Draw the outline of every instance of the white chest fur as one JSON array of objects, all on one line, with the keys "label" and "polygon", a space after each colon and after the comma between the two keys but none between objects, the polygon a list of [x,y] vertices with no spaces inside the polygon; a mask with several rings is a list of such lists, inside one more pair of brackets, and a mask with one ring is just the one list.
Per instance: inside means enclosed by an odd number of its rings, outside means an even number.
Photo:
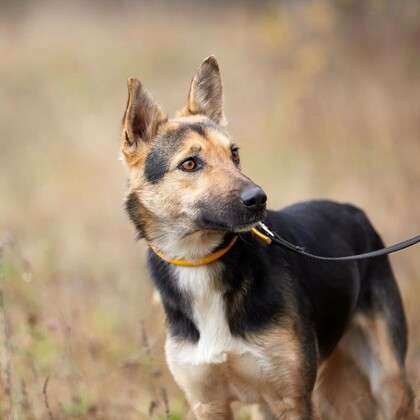
[{"label": "white chest fur", "polygon": [[244,340],[232,336],[226,317],[226,309],[220,284],[217,280],[221,273],[221,264],[215,263],[208,266],[196,267],[172,267],[178,279],[178,287],[189,296],[191,304],[193,321],[200,333],[199,341],[194,344],[176,341],[169,339],[167,343],[167,357],[176,362],[196,365],[201,364],[212,364],[225,362],[229,354],[241,354],[254,351]]}]

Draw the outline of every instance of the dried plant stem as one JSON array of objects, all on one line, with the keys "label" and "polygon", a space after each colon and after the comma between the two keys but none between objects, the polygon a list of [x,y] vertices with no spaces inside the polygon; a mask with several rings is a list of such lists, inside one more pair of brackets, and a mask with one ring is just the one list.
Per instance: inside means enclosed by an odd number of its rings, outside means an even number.
[{"label": "dried plant stem", "polygon": [[13,393],[12,372],[12,362],[11,357],[12,353],[11,346],[11,339],[9,323],[5,308],[3,292],[0,291],[0,308],[2,317],[3,329],[5,356],[4,377],[5,375],[5,392],[8,398],[9,403],[7,417],[12,420],[15,418],[14,413]]},{"label": "dried plant stem", "polygon": [[48,416],[49,420],[54,420],[54,417],[49,403],[48,392],[48,385],[50,377],[48,376],[47,376],[44,382],[43,389],[42,388],[44,403]]},{"label": "dried plant stem", "polygon": [[170,411],[168,395],[166,390],[163,386],[160,388],[160,392],[164,407],[165,411],[165,415],[168,420],[170,417]]},{"label": "dried plant stem", "polygon": [[35,417],[33,413],[33,408],[29,398],[27,387],[26,383],[24,379],[21,379],[21,383],[22,403],[22,407],[24,411],[27,416],[28,417],[32,419],[35,418]]},{"label": "dried plant stem", "polygon": [[150,345],[150,344],[146,330],[144,321],[142,320],[140,321],[141,337],[142,345],[145,350],[145,352],[149,357],[152,353]]}]

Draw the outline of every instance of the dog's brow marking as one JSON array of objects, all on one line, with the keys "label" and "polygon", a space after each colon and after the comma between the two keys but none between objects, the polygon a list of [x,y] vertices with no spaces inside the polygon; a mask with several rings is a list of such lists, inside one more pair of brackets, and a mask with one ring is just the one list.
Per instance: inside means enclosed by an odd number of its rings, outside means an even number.
[{"label": "dog's brow marking", "polygon": [[172,156],[177,152],[180,142],[181,141],[175,140],[170,142],[165,139],[165,141],[160,141],[153,147],[149,153],[146,158],[145,164],[145,168],[144,172],[146,180],[152,183],[156,183],[160,181],[168,170],[169,168],[169,162]]},{"label": "dog's brow marking", "polygon": [[206,130],[207,126],[204,124],[195,123],[193,124],[189,124],[188,127],[190,130],[195,132],[200,135],[200,136],[205,138],[206,136],[205,128]]},{"label": "dog's brow marking", "polygon": [[191,154],[192,153],[196,153],[198,154],[202,149],[201,145],[192,145],[190,149]]},{"label": "dog's brow marking", "polygon": [[158,183],[169,169],[169,163],[172,157],[176,154],[190,130],[187,124],[179,127],[170,129],[155,140],[155,143],[148,155],[145,162],[145,176],[148,181],[152,183]]}]

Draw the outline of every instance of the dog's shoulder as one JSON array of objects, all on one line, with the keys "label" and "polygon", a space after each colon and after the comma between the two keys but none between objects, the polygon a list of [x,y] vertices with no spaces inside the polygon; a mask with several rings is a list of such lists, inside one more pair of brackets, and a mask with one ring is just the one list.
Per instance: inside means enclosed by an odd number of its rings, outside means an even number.
[{"label": "dog's shoulder", "polygon": [[310,246],[313,251],[326,251],[337,249],[338,251],[351,253],[364,252],[373,246],[377,246],[378,236],[365,212],[360,208],[352,204],[326,200],[311,200],[297,203],[276,211],[268,211],[266,220],[272,228],[289,240],[303,246]]},{"label": "dog's shoulder", "polygon": [[316,200],[309,200],[298,202],[271,213],[274,213],[274,217],[279,216],[295,217],[304,221],[308,218],[316,219],[317,218],[329,218],[339,220],[353,218],[355,219],[366,218],[365,212],[359,207],[350,203],[343,203],[331,200],[323,199],[318,199]]}]

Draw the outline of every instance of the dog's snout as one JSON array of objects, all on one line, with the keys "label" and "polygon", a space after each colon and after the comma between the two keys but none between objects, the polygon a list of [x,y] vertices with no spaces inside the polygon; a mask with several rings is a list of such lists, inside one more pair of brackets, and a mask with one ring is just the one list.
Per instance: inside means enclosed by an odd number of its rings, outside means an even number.
[{"label": "dog's snout", "polygon": [[267,198],[266,194],[261,188],[255,185],[245,187],[241,192],[240,195],[241,202],[247,207],[252,208],[260,207],[266,204]]}]

